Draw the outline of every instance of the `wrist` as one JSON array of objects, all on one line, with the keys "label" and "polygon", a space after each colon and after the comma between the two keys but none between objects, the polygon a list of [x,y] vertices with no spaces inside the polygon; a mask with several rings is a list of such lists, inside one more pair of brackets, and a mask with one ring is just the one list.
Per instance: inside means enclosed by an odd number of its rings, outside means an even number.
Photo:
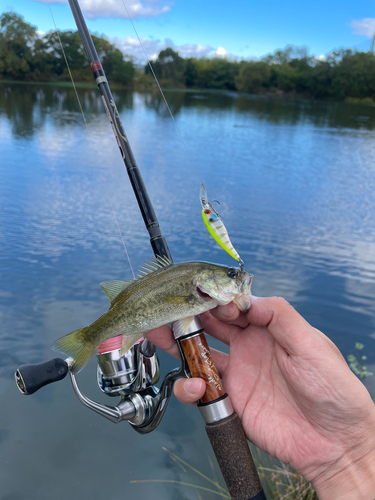
[{"label": "wrist", "polygon": [[312,482],[320,500],[375,500],[375,439],[373,436],[362,445],[355,447],[344,455],[327,469],[323,474],[319,475]]}]

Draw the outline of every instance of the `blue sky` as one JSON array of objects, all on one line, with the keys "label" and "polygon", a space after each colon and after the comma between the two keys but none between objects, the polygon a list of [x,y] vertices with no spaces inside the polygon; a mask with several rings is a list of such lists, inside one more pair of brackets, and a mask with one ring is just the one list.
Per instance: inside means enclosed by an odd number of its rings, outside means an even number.
[{"label": "blue sky", "polygon": [[[124,0],[150,59],[166,46],[172,46],[184,56],[219,55],[229,54],[243,59],[261,56],[290,44],[309,47],[310,53],[318,56],[326,54],[336,48],[345,47],[369,50],[371,43],[371,37],[375,30],[375,0],[319,0],[304,2],[293,0],[268,0],[264,2],[252,0],[235,0],[231,2],[218,0]],[[132,26],[128,19],[122,0],[80,0],[80,4],[86,16],[90,30],[105,35],[114,41],[123,51],[132,54],[142,63],[143,57]],[[44,33],[54,28],[47,0],[0,0],[0,12],[12,10],[24,16],[25,20],[35,25]],[[49,0],[58,29],[76,29],[66,0]]]}]

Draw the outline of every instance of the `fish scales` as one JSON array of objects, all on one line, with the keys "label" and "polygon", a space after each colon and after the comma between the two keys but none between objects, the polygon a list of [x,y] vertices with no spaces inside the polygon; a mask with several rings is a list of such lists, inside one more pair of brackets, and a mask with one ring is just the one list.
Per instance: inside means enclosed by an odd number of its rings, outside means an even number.
[{"label": "fish scales", "polygon": [[[234,300],[242,310],[248,310],[250,302],[252,275],[234,268],[203,262],[189,262],[174,264],[157,260],[153,262],[160,268],[130,282],[111,282],[103,283],[103,289],[111,299],[111,305],[108,311],[90,325],[62,337],[52,347],[72,358],[72,370],[77,373],[87,362],[101,343],[114,336],[123,335],[123,350],[129,348],[150,330],[172,322],[181,322],[181,328],[186,328],[188,324],[185,319],[199,314],[215,307],[219,304],[226,304]],[[117,296],[111,298],[113,292],[111,283],[124,288]]]},{"label": "fish scales", "polygon": [[[193,293],[194,288],[193,281],[195,276],[203,266],[200,264],[192,265],[187,268],[177,263],[171,267],[159,270],[151,274],[136,280],[130,290],[125,290],[111,306],[113,314],[112,319],[116,324],[114,335],[132,333],[142,333],[162,325],[176,320],[176,315],[180,318],[198,314],[218,305],[213,302],[209,305],[205,302],[200,301]],[[186,297],[190,300],[183,304],[175,303],[172,309],[170,302],[164,302],[163,298],[171,296]]]}]

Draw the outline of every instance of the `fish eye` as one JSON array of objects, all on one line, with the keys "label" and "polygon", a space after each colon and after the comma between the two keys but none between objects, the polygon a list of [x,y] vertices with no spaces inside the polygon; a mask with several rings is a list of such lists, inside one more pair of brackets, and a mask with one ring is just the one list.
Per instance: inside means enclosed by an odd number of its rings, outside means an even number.
[{"label": "fish eye", "polygon": [[237,274],[237,273],[236,269],[232,268],[227,271],[227,276],[232,279],[236,278]]}]

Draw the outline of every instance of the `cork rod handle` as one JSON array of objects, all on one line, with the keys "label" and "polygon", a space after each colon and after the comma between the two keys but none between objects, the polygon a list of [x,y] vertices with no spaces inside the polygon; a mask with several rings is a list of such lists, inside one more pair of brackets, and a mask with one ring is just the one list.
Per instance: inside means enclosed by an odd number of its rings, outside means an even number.
[{"label": "cork rod handle", "polygon": [[206,431],[210,441],[231,497],[234,500],[266,500],[262,487],[239,417],[235,413],[226,419],[216,423],[206,425]]}]

